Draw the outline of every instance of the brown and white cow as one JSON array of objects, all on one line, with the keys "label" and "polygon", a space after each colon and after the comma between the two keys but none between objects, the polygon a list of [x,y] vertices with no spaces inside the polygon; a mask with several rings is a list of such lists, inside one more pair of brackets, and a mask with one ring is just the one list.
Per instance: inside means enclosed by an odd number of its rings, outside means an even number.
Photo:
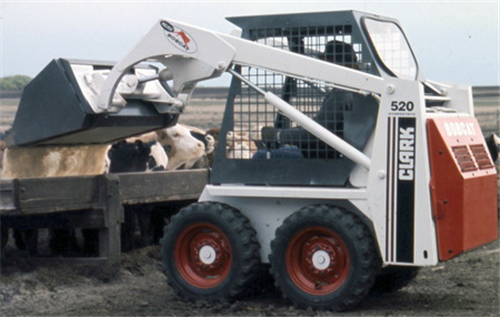
[{"label": "brown and white cow", "polygon": [[61,146],[33,147],[29,147],[7,148],[4,153],[3,163],[3,167],[1,175],[2,179],[7,179],[33,177],[55,177],[70,176],[97,175],[107,173],[109,166],[109,161],[106,156],[111,145],[87,145],[83,146],[73,146],[69,147]]}]

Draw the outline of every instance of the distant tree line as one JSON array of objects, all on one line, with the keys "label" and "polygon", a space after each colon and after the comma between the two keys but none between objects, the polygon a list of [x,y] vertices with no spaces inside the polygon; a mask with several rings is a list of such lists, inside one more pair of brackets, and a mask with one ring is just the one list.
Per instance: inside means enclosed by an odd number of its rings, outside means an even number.
[{"label": "distant tree line", "polygon": [[21,90],[30,82],[31,78],[31,77],[24,75],[13,75],[15,76],[11,76],[0,78],[0,89],[3,90]]}]

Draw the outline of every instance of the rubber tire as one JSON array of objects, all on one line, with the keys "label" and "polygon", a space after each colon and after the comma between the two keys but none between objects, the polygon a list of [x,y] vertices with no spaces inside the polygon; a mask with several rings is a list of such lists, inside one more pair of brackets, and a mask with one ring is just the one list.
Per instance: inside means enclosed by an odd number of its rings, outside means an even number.
[{"label": "rubber tire", "polygon": [[418,267],[391,266],[390,266],[389,267],[383,268],[380,275],[376,278],[375,283],[373,287],[371,293],[376,294],[389,293],[397,291],[408,285],[418,275],[419,269]]},{"label": "rubber tire", "polygon": [[[209,202],[203,202],[190,205],[184,208],[176,215],[172,217],[171,222],[164,228],[164,236],[160,242],[164,271],[167,277],[167,283],[171,286],[178,296],[188,300],[203,300],[221,302],[227,302],[238,298],[249,286],[257,275],[260,262],[259,245],[255,231],[251,226],[249,220],[237,210],[225,204]],[[223,240],[229,245],[228,249],[231,260],[226,272],[227,276],[222,275],[220,282],[216,285],[207,285],[211,283],[209,279],[201,279],[209,283],[206,285],[196,285],[188,280],[194,275],[187,275],[186,271],[181,272],[178,267],[178,263],[182,260],[182,255],[190,252],[176,249],[178,239],[186,236],[190,229],[199,225],[210,227],[223,233],[227,239]]]},{"label": "rubber tire", "polygon": [[[304,208],[290,215],[276,231],[276,235],[271,244],[270,260],[271,264],[271,273],[274,277],[276,285],[281,291],[284,298],[290,300],[295,307],[304,309],[309,307],[319,310],[341,311],[349,309],[359,303],[371,289],[380,270],[381,263],[375,245],[374,239],[366,226],[361,222],[359,218],[343,208],[325,205],[312,205]],[[297,273],[290,273],[294,259],[287,261],[287,250],[292,243],[305,232],[310,229],[314,231],[317,227],[335,234],[335,245],[344,245],[347,256],[342,259],[341,252],[336,254],[336,258],[330,263],[344,263],[342,267],[348,267],[347,272],[339,272],[340,277],[336,289],[326,290],[324,294],[310,294],[316,292],[305,289],[304,285],[299,285],[296,278]],[[333,287],[338,282],[332,282],[327,288]],[[301,266],[300,274],[308,270]],[[306,253],[302,247],[301,256]],[[308,245],[305,242],[302,246]],[[290,275],[295,275],[295,279]]]}]

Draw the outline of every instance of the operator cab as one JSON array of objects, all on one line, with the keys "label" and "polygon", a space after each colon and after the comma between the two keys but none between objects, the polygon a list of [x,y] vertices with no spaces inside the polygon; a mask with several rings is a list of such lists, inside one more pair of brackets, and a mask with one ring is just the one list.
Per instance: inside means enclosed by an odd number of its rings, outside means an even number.
[{"label": "operator cab", "polygon": [[[263,96],[234,77],[229,94],[213,171],[211,178],[212,183],[230,183],[287,185],[346,186],[355,163],[332,148],[266,103]],[[266,45],[330,62],[381,77],[397,77],[409,80],[418,80],[422,78],[414,55],[397,21],[355,11],[341,11],[337,12],[236,17],[227,19],[242,29],[242,37]],[[338,136],[361,151],[365,148],[376,124],[379,104],[375,97],[362,91],[353,91],[329,82],[315,82],[249,66],[237,65],[234,70],[265,91],[270,91]]]}]

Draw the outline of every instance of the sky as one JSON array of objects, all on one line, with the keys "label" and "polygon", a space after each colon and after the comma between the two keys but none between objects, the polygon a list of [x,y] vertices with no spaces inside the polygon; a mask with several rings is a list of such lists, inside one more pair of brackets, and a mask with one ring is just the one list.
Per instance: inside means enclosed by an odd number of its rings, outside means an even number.
[{"label": "sky", "polygon": [[[236,28],[224,17],[281,13],[294,13],[353,9],[395,18],[401,23],[426,78],[440,82],[461,83],[477,86],[500,85],[500,23],[499,18],[500,0],[442,1],[296,1],[252,0],[248,1],[44,1],[1,0],[0,25],[0,77],[22,74],[33,77],[53,59],[59,57],[111,61],[119,61],[160,18],[172,19],[223,33],[230,33]],[[208,86],[226,85],[224,81],[210,81],[201,85]]]}]

